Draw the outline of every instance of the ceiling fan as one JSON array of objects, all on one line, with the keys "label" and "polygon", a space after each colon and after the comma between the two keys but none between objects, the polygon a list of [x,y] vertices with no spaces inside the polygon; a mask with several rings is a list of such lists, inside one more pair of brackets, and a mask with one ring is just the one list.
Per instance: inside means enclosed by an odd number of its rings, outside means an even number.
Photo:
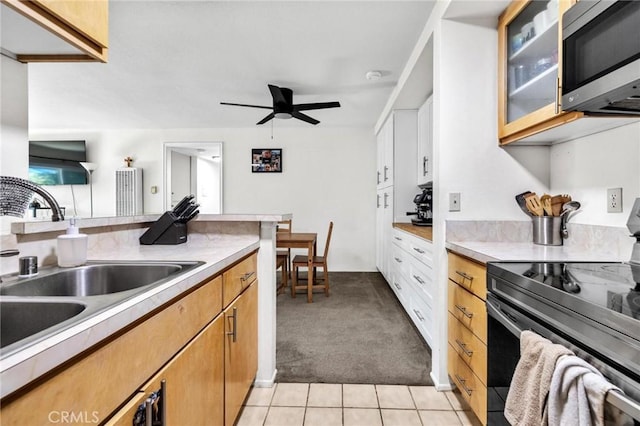
[{"label": "ceiling fan", "polygon": [[267,109],[272,109],[272,112],[257,123],[257,125],[263,124],[274,118],[288,119],[292,117],[315,125],[321,122],[301,112],[302,111],[340,107],[340,102],[334,102],[298,104],[294,105],[292,100],[293,92],[291,89],[268,84],[273,100],[273,107],[223,102],[220,104],[227,105],[247,107]]}]

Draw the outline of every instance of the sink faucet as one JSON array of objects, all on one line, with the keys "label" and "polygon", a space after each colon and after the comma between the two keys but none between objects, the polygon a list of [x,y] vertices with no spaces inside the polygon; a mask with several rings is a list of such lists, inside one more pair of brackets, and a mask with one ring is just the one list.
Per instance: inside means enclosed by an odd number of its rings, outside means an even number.
[{"label": "sink faucet", "polygon": [[50,194],[40,186],[27,180],[15,177],[5,176],[0,176],[0,215],[8,215],[22,217],[27,209],[31,197],[34,192],[40,195],[52,209],[52,222],[64,220],[64,216],[61,209],[56,201],[51,194]]}]

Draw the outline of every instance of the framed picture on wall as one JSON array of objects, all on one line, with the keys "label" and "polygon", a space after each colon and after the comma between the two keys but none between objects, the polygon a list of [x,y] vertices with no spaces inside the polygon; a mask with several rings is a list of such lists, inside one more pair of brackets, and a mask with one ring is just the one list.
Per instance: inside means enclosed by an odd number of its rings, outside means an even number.
[{"label": "framed picture on wall", "polygon": [[252,151],[252,173],[278,173],[282,172],[282,149],[253,148]]}]

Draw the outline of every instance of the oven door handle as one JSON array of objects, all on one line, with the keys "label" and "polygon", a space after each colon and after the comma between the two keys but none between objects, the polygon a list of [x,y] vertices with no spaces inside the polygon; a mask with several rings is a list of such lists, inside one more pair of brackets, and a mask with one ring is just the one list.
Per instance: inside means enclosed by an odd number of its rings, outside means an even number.
[{"label": "oven door handle", "polygon": [[511,333],[519,339],[523,329],[517,325],[517,320],[510,315],[501,310],[499,302],[489,295],[487,295],[486,302],[486,306],[488,314],[502,325]]}]

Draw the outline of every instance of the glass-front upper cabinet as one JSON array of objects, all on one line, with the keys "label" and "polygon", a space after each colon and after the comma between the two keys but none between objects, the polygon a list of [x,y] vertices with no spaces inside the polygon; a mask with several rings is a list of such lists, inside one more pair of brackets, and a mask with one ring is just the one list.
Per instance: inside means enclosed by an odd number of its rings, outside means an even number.
[{"label": "glass-front upper cabinet", "polygon": [[560,111],[559,62],[561,43],[561,26],[559,19],[575,0],[516,0],[510,4],[500,17],[498,26],[499,38],[499,134],[500,144],[504,145],[580,117],[582,113],[564,113]]}]

